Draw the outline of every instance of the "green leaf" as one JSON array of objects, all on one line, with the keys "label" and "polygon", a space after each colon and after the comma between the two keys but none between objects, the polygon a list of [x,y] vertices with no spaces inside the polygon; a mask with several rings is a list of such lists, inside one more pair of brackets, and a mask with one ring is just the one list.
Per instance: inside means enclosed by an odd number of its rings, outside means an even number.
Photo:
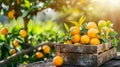
[{"label": "green leaf", "polygon": [[72,38],[72,36],[68,36],[68,38],[66,39],[71,40]]},{"label": "green leaf", "polygon": [[87,24],[88,23],[84,23],[81,27],[80,35],[81,33],[81,35],[88,31],[86,28]]},{"label": "green leaf", "polygon": [[102,30],[104,34],[105,36],[106,34],[106,33],[105,29],[102,29]]},{"label": "green leaf", "polygon": [[74,21],[72,21],[70,22],[76,26],[79,26],[78,22]]},{"label": "green leaf", "polygon": [[118,45],[119,39],[118,39],[114,37],[114,40],[113,38],[112,43],[113,47],[117,47]]},{"label": "green leaf", "polygon": [[111,23],[112,22],[108,20],[105,24],[105,26],[109,27],[109,28],[113,26]]},{"label": "green leaf", "polygon": [[25,7],[30,8],[30,2],[28,0],[24,0],[25,4]]},{"label": "green leaf", "polygon": [[65,22],[64,24],[65,28],[67,31],[68,32],[69,32],[69,28],[67,24]]},{"label": "green leaf", "polygon": [[79,26],[81,26],[85,20],[87,18],[83,16],[79,19]]},{"label": "green leaf", "polygon": [[105,35],[103,39],[103,41],[106,42],[104,43],[109,42],[109,40]]},{"label": "green leaf", "polygon": [[115,31],[110,31],[108,35],[111,37],[115,37],[118,33]]}]

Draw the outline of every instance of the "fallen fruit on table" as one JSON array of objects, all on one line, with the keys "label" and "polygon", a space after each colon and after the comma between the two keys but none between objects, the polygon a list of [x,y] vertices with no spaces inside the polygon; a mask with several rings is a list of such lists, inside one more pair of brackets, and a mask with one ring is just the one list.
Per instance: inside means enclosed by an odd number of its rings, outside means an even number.
[{"label": "fallen fruit on table", "polygon": [[53,64],[56,66],[62,66],[63,62],[63,58],[60,56],[55,56],[53,59]]}]

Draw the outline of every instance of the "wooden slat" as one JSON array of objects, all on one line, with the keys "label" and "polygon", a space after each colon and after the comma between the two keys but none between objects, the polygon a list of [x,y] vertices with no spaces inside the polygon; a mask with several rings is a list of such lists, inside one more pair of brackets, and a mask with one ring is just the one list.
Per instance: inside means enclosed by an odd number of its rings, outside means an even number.
[{"label": "wooden slat", "polygon": [[[97,56],[93,54],[81,54],[67,53],[61,53],[62,58],[63,56],[64,61],[64,65],[62,66],[67,65],[72,65],[70,66],[74,65],[75,67],[75,65],[83,67],[91,67],[91,66],[94,67],[95,66],[96,67],[97,63],[96,65],[97,60]],[[93,66],[93,65],[94,65],[94,66]]]},{"label": "wooden slat", "polygon": [[72,45],[74,44],[70,45],[56,45],[56,46],[55,49],[56,47],[56,52],[69,53],[76,53],[89,54],[101,53],[105,51],[110,49],[112,47],[111,42],[103,44],[96,45],[98,46],[86,45]]},{"label": "wooden slat", "polygon": [[102,64],[116,56],[117,56],[116,49],[115,48],[111,48],[111,49],[100,54],[84,54],[70,53],[61,53],[60,55],[63,57],[64,61],[64,65],[62,66],[67,65],[71,66],[69,65],[73,66],[72,65],[76,66],[74,65],[85,67],[87,67],[85,66],[92,67],[90,66],[95,67],[100,66]]},{"label": "wooden slat", "polygon": [[88,53],[86,54],[93,53],[97,53],[97,47],[96,46],[84,45],[78,45],[80,46],[72,45],[60,45],[59,44],[60,52],[65,53]]},{"label": "wooden slat", "polygon": [[97,45],[97,54],[100,53],[104,52],[105,50],[105,44],[99,44],[101,45]]},{"label": "wooden slat", "polygon": [[101,54],[97,56],[97,62],[98,66],[99,66],[107,61],[108,61],[114,57],[117,56],[117,53],[115,48],[113,48],[109,50],[104,52],[104,53]]},{"label": "wooden slat", "polygon": [[105,43],[105,50],[109,50],[112,46],[111,42],[107,42],[109,43]]}]

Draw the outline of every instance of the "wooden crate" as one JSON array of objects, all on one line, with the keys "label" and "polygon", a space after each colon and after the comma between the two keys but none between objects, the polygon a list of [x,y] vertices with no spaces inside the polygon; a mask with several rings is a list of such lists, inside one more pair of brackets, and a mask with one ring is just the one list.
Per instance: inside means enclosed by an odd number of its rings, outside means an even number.
[{"label": "wooden crate", "polygon": [[111,59],[117,55],[116,50],[116,49],[111,46],[111,43],[106,43],[104,44],[100,44],[96,46],[86,45],[78,45],[80,46],[72,45],[56,45],[56,55],[59,55],[63,57],[64,61],[63,67],[70,66],[68,67],[73,67],[71,66],[76,67],[97,67],[101,65],[107,61]]}]

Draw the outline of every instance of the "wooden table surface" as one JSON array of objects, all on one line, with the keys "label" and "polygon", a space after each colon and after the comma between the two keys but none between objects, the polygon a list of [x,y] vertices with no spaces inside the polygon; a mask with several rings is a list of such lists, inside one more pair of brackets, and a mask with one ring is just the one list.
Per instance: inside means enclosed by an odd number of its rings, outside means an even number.
[{"label": "wooden table surface", "polygon": [[[117,53],[117,56],[109,61],[100,66],[101,67],[120,67],[120,53]],[[27,65],[22,66],[24,65],[20,66],[22,65],[18,66],[18,67],[55,67],[52,62],[52,60],[48,60],[50,61],[42,62],[37,62],[30,64],[29,64],[26,66]],[[61,66],[64,67],[76,67],[74,66]]]}]

